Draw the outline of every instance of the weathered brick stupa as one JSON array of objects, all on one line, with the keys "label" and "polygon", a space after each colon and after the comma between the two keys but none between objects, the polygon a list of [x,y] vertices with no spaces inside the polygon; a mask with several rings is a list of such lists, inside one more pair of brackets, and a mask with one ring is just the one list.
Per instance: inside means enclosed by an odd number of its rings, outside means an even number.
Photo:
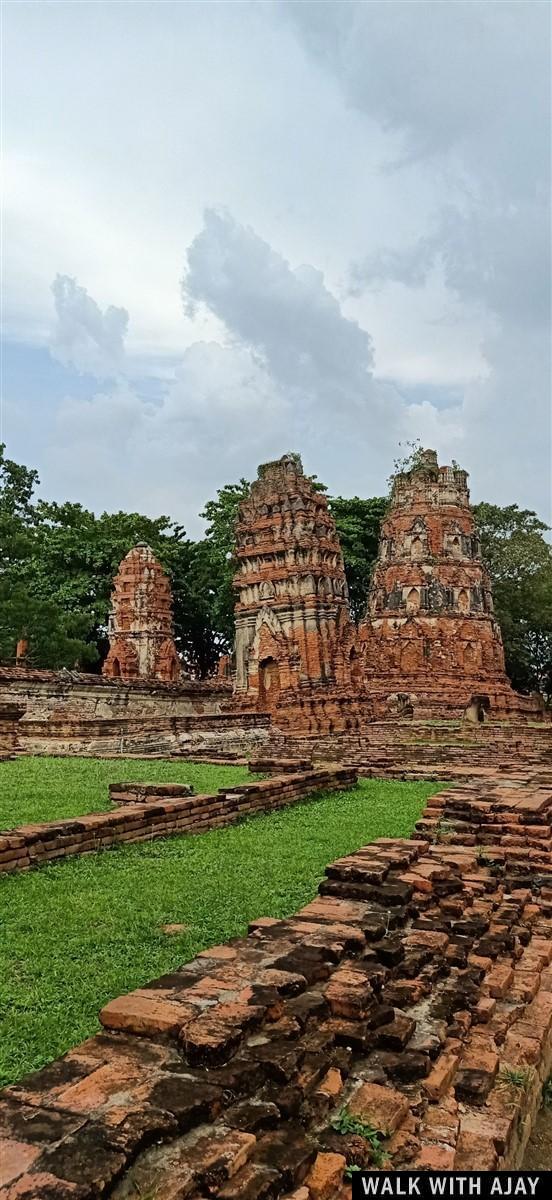
[{"label": "weathered brick stupa", "polygon": [[240,566],[233,583],[236,590],[236,670],[234,703],[272,713],[278,726],[308,732],[358,727],[360,712],[356,690],[360,681],[360,664],[355,646],[355,630],[349,618],[348,595],[342,554],[335,526],[325,496],[317,490],[311,479],[304,475],[299,455],[290,454],[260,467],[249,497],[241,503],[237,529],[236,557]]},{"label": "weathered brick stupa", "polygon": [[411,470],[395,475],[389,509],[382,526],[378,558],[369,593],[367,617],[360,629],[368,687],[378,715],[464,716],[477,722],[488,715],[533,714],[541,712],[538,699],[515,694],[506,676],[501,633],[494,614],[490,579],[482,561],[467,484],[467,473],[456,466],[438,466],[436,451],[424,450]]},{"label": "weathered brick stupa", "polygon": [[101,671],[107,678],[120,678],[124,681],[141,680],[156,680],[175,683],[181,678],[181,667],[173,637],[172,596],[169,580],[158,560],[149,546],[141,542],[131,550],[122,561],[114,581],[109,628],[110,649]]}]

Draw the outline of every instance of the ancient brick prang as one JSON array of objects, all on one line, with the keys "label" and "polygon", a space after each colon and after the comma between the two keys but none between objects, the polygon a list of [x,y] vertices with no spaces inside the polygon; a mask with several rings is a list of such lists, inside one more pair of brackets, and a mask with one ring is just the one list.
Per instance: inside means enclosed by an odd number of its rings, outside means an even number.
[{"label": "ancient brick prang", "polygon": [[494,614],[490,579],[481,557],[480,544],[470,503],[466,472],[455,465],[439,467],[435,451],[426,449],[413,469],[395,476],[388,513],[382,525],[378,559],[369,594],[367,618],[360,631],[364,651],[368,685],[379,713],[434,711],[436,715],[456,716],[464,713],[478,721],[490,712],[535,712],[539,706],[532,698],[517,696],[506,677],[501,633]]},{"label": "ancient brick prang", "polygon": [[349,619],[347,587],[341,548],[326,498],[304,474],[300,458],[291,454],[260,467],[249,498],[242,502],[237,529],[236,556],[240,565],[233,584],[236,590],[236,661],[235,698],[278,715],[278,723],[293,719],[294,727],[316,729],[319,723],[336,728],[351,727],[360,718],[353,691],[359,682],[355,646],[355,631]]},{"label": "ancient brick prang", "polygon": [[105,676],[129,681],[140,679],[176,681],[181,677],[181,666],[173,639],[172,596],[169,580],[152,550],[146,544],[140,543],[129,552],[121,563],[115,579],[109,626],[110,650],[102,669]]}]

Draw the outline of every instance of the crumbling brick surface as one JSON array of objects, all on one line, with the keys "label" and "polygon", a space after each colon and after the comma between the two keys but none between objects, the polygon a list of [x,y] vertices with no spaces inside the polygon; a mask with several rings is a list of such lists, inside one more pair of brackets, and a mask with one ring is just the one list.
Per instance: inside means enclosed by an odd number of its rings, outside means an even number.
[{"label": "crumbling brick surface", "polygon": [[389,509],[382,526],[378,558],[370,589],[367,618],[359,633],[368,688],[378,715],[399,715],[405,712],[452,717],[464,714],[476,722],[490,713],[537,714],[542,708],[537,698],[517,695],[506,678],[501,634],[494,612],[490,578],[481,558],[480,544],[469,499],[466,472],[455,466],[438,466],[436,452],[427,449],[413,470],[395,476]]},{"label": "crumbling brick surface", "polygon": [[216,741],[219,754],[225,743],[235,753],[248,743],[248,752],[254,748],[255,734],[252,721],[260,733],[268,727],[268,718],[257,713],[240,718],[221,712],[231,693],[231,682],[221,679],[203,681],[184,679],[174,682],[138,678],[126,683],[123,679],[65,670],[56,671],[0,666],[0,707],[21,710],[17,728],[17,750],[33,754],[59,754],[82,755],[165,753],[179,752],[193,746]]},{"label": "crumbling brick surface", "polygon": [[141,542],[131,550],[122,561],[115,579],[108,633],[110,644],[109,652],[101,670],[107,678],[121,678],[126,681],[145,679],[178,682],[182,673],[181,665],[173,638],[172,597],[169,579],[150,547]]},{"label": "crumbling brick surface", "polygon": [[326,498],[305,475],[298,455],[289,455],[260,467],[249,497],[241,503],[236,535],[236,557],[240,566],[233,583],[236,590],[235,703],[240,708],[254,707],[269,712],[278,728],[307,732],[356,728],[368,719],[370,710],[357,662],[356,631],[349,618],[347,586],[343,558],[334,522]]},{"label": "crumbling brick surface", "polygon": [[16,704],[12,702],[8,704],[0,704],[0,761],[4,759],[12,757],[14,752],[19,747],[18,732],[18,728],[19,722],[24,712],[24,707]]},{"label": "crumbling brick surface", "polygon": [[4,1090],[0,1103],[2,1200],[24,1197],[104,1197],[221,1198],[296,1196],[296,1200],[325,1200],[340,1194],[347,1165],[373,1169],[507,1169],[519,1166],[552,1058],[552,902],[551,843],[552,795],[549,769],[519,765],[514,773],[476,778],[431,797],[412,839],[381,839],[329,865],[317,898],[287,920],[263,918],[251,923],[249,935],[206,951],[175,971],[107,1004],[100,1015],[105,1030],[48,1066]]}]

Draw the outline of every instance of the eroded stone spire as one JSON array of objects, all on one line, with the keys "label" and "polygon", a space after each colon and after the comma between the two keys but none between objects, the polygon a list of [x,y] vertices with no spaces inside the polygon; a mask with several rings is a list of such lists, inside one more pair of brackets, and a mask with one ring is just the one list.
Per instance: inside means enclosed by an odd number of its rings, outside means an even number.
[{"label": "eroded stone spire", "polygon": [[290,454],[260,467],[249,497],[241,503],[237,530],[236,553],[240,568],[233,581],[236,592],[236,695],[246,696],[263,709],[274,710],[300,693],[349,685],[354,632],[349,620],[347,587],[342,554],[334,522],[326,498],[304,473],[299,455]]},{"label": "eroded stone spire", "polygon": [[382,526],[378,558],[369,593],[367,619],[360,631],[365,650],[365,666],[370,694],[389,698],[390,709],[401,695],[405,704],[432,707],[445,713],[452,708],[466,709],[474,696],[474,716],[482,716],[486,708],[507,707],[522,699],[513,692],[506,677],[501,633],[493,611],[491,583],[481,558],[480,544],[470,503],[466,472],[456,465],[439,467],[435,450],[422,450],[412,470],[395,475],[388,512]]},{"label": "eroded stone spire", "polygon": [[181,677],[181,667],[173,637],[172,594],[169,580],[157,558],[149,546],[140,542],[124,558],[115,577],[109,626],[110,649],[101,672],[109,678],[120,678],[126,681],[141,679],[147,680],[176,681]]}]

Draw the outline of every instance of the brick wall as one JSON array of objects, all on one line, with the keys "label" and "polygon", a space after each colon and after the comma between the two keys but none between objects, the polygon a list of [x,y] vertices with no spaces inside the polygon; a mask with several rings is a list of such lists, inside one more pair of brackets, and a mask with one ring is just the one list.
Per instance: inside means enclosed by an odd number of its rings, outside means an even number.
[{"label": "brick wall", "polygon": [[332,790],[351,787],[356,781],[356,771],[350,767],[330,767],[244,784],[237,787],[220,789],[217,794],[188,796],[185,792],[175,795],[175,785],[145,784],[129,784],[111,785],[111,799],[124,801],[120,810],[90,814],[74,819],[24,826],[0,835],[0,873],[27,869],[64,858],[68,855],[90,853],[123,843],[145,841],[176,834],[195,833],[232,824],[248,816],[284,807],[306,797],[316,790]]}]

